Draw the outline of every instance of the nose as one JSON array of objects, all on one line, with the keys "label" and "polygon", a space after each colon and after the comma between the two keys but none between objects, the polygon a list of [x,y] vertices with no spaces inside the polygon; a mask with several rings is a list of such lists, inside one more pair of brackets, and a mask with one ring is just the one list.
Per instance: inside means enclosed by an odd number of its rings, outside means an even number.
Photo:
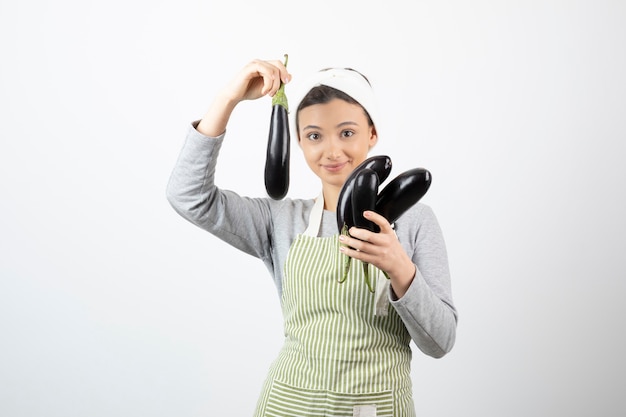
[{"label": "nose", "polygon": [[333,138],[325,143],[327,144],[325,151],[326,157],[330,160],[335,160],[340,158],[342,154],[341,140],[338,138]]}]

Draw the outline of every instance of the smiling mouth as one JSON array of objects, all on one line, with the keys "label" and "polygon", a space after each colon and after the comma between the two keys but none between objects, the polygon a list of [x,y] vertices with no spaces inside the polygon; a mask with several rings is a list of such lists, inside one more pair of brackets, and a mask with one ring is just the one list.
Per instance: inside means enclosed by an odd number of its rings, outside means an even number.
[{"label": "smiling mouth", "polygon": [[333,172],[337,172],[341,170],[345,165],[346,167],[347,162],[342,162],[344,163],[334,164],[330,164],[322,165],[323,168],[328,171]]}]

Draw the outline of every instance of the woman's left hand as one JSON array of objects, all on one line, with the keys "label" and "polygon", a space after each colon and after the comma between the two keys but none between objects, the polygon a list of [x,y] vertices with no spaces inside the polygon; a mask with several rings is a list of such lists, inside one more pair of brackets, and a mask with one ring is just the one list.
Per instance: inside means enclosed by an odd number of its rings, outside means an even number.
[{"label": "woman's left hand", "polygon": [[380,232],[372,232],[365,229],[353,227],[349,230],[349,236],[340,234],[339,238],[342,244],[340,250],[345,254],[351,257],[373,265],[387,273],[391,281],[391,285],[398,298],[402,297],[410,286],[416,271],[414,263],[405,252],[389,222],[382,216],[372,211],[365,211],[364,216],[379,226]]}]

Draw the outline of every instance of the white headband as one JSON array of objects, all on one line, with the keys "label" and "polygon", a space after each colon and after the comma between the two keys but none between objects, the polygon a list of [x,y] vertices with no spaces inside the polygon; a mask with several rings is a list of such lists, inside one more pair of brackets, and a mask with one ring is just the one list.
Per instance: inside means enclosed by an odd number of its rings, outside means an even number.
[{"label": "white headband", "polygon": [[289,105],[289,119],[291,136],[297,140],[298,134],[296,127],[296,116],[298,107],[301,101],[311,89],[317,86],[324,85],[337,89],[347,94],[359,103],[367,112],[376,127],[377,133],[379,136],[378,115],[378,111],[377,102],[372,88],[366,79],[359,73],[353,70],[336,68],[325,70],[317,72],[307,79],[303,81],[300,85],[295,84],[292,88],[294,90],[293,94],[287,93]]}]

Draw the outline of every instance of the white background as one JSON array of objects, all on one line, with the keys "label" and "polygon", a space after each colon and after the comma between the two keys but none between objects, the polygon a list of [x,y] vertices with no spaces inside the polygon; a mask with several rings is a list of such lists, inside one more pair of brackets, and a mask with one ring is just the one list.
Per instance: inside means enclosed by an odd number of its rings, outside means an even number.
[{"label": "white background", "polygon": [[[1,1],[0,12],[0,415],[4,417],[251,416],[267,368],[281,346],[282,322],[277,294],[263,263],[231,248],[177,216],[165,199],[165,187],[190,122],[202,116],[216,91],[252,58],[281,59],[286,52],[294,78],[328,66],[351,66],[368,75],[382,104],[381,140],[375,152],[391,155],[395,173],[421,165],[433,173],[433,185],[423,201],[435,209],[448,245],[455,301],[460,314],[457,343],[450,355],[436,361],[415,350],[413,369],[416,408],[420,416],[606,416],[626,413],[624,394],[626,204],[624,200],[626,120],[626,3],[620,0],[420,1],[317,1],[304,3],[272,1]],[[252,196],[264,196],[262,173],[270,110],[270,98],[242,104],[233,116],[218,168],[218,184]],[[293,152],[290,197],[313,197],[319,189],[295,146]]]}]

